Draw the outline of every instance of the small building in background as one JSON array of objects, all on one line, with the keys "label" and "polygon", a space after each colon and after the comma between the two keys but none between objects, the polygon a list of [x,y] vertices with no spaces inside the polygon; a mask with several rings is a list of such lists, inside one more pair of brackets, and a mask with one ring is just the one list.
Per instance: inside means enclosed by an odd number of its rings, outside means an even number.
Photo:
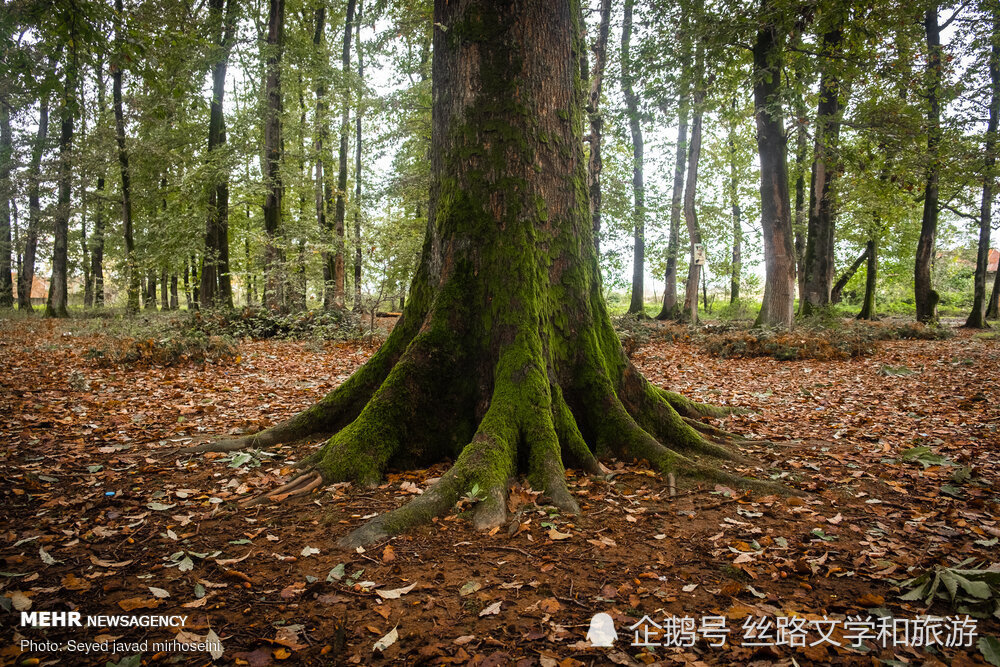
[{"label": "small building in background", "polygon": [[[49,289],[49,285],[48,281],[36,274],[33,279],[30,297],[33,306],[42,305],[46,303]],[[18,274],[14,271],[12,274],[14,299],[17,300],[18,296]]]}]

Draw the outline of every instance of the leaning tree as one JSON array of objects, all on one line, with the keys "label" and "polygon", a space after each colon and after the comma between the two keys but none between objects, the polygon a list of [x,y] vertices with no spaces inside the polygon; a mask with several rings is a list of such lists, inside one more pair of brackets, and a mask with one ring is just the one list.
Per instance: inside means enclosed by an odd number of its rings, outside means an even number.
[{"label": "leaning tree", "polygon": [[420,264],[404,312],[380,350],[349,379],[307,410],[256,435],[206,444],[194,449],[222,451],[294,441],[319,433],[333,433],[324,446],[303,461],[304,473],[258,500],[305,494],[325,483],[350,480],[363,485],[377,484],[386,468],[411,468],[453,458],[454,464],[435,484],[404,506],[371,520],[341,541],[346,547],[371,542],[446,512],[473,487],[482,490],[471,515],[477,528],[495,527],[505,520],[508,479],[520,472],[556,506],[569,513],[579,510],[565,483],[564,464],[601,474],[600,456],[644,460],[664,474],[747,485],[764,485],[723,471],[719,460],[740,461],[736,438],[699,420],[729,412],[651,385],[626,357],[603,302],[589,207],[586,162],[582,145],[585,93],[580,64],[584,57],[579,0],[436,0],[434,16],[432,175],[429,221]]}]

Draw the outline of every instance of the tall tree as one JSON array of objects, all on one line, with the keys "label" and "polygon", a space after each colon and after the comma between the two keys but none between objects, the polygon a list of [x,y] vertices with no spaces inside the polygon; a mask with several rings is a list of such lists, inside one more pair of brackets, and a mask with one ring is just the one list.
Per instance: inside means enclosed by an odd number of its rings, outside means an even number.
[{"label": "tall tree", "polygon": [[356,0],[348,0],[345,23],[341,65],[342,102],[341,111],[339,157],[339,167],[337,185],[334,226],[334,251],[333,302],[336,307],[343,308],[345,300],[345,241],[346,197],[348,173],[348,149],[350,129],[349,119],[350,113],[350,56],[352,41],[351,36],[355,18]]},{"label": "tall tree", "polygon": [[836,219],[834,187],[838,170],[838,144],[843,104],[843,87],[837,69],[844,39],[843,22],[845,18],[842,8],[833,9],[834,19],[822,37],[820,65],[822,69],[816,117],[810,198],[806,243],[803,265],[804,274],[803,281],[805,290],[802,296],[801,312],[807,316],[817,308],[829,304],[835,269],[835,223]]},{"label": "tall tree", "polygon": [[940,143],[941,139],[940,100],[942,77],[942,59],[938,13],[938,5],[935,1],[926,11],[923,19],[927,48],[927,60],[926,64],[927,134],[926,167],[923,214],[915,261],[914,286],[917,321],[928,322],[935,320],[939,294],[933,289],[931,272],[939,210]]},{"label": "tall tree", "polygon": [[315,113],[314,147],[315,155],[315,201],[317,221],[322,240],[321,249],[323,285],[322,296],[324,309],[328,310],[334,307],[333,291],[334,262],[335,254],[332,249],[333,235],[332,219],[328,215],[333,209],[333,188],[327,169],[327,159],[329,151],[325,143],[328,137],[327,108],[328,55],[324,43],[326,16],[326,3],[320,3],[315,12],[313,44],[317,72],[315,87],[316,108]]},{"label": "tall tree", "polygon": [[787,166],[787,142],[784,129],[781,76],[783,60],[784,35],[772,0],[761,0],[761,21],[753,48],[754,76],[753,81],[758,150],[760,166],[761,220],[765,259],[765,285],[762,305],[756,324],[789,328],[793,325],[794,312],[795,255],[789,205]]},{"label": "tall tree", "polygon": [[[89,294],[89,300],[85,295],[85,306],[90,307],[103,308],[105,300],[104,283],[105,213],[106,179],[104,161],[97,177],[95,197],[95,214],[94,229],[90,245],[90,284],[85,294]],[[103,55],[98,54],[94,75],[97,83],[98,102],[97,113],[97,127],[101,127],[105,121],[106,113],[106,81],[103,69]]]},{"label": "tall tree", "polygon": [[360,312],[362,308],[361,286],[362,274],[361,222],[362,170],[362,92],[364,85],[364,69],[360,27],[362,15],[362,0],[357,0],[357,18],[358,26],[356,30],[358,69],[358,83],[359,87],[357,108],[355,116],[356,129],[355,160],[355,189],[354,212],[354,246],[355,250],[354,263],[354,312]]},{"label": "tall tree", "polygon": [[267,30],[267,49],[264,86],[266,102],[264,125],[264,168],[265,194],[263,213],[266,240],[264,264],[265,276],[263,303],[265,307],[274,310],[283,310],[285,306],[284,259],[279,237],[282,227],[282,204],[284,189],[281,173],[281,165],[283,158],[282,123],[281,63],[284,47],[285,0],[270,0]]},{"label": "tall tree", "polygon": [[68,317],[68,233],[71,214],[73,169],[72,148],[74,129],[74,120],[78,110],[78,34],[77,23],[79,16],[72,14],[68,17],[68,46],[66,53],[63,96],[60,111],[60,134],[57,208],[53,217],[53,232],[54,236],[51,277],[45,315],[49,317]]},{"label": "tall tree", "polygon": [[224,110],[224,98],[228,63],[235,37],[237,0],[209,0],[209,19],[212,26],[216,48],[212,71],[213,90],[210,108],[207,159],[210,165],[209,174],[207,215],[200,294],[202,304],[207,307],[220,306],[233,307],[232,288],[229,263],[229,176],[227,163],[218,156],[226,141]]},{"label": "tall tree", "polygon": [[987,271],[992,227],[992,206],[994,195],[997,129],[1000,110],[1000,6],[995,2],[990,2],[991,16],[990,52],[988,64],[990,87],[989,115],[984,150],[984,172],[979,224],[980,228],[976,271],[974,279],[974,299],[972,309],[964,326],[974,328],[985,328],[986,294]]},{"label": "tall tree", "polygon": [[[25,232],[24,250],[18,280],[18,309],[32,311],[31,294],[34,278],[39,228],[41,224],[40,186],[41,182],[41,161],[46,148],[49,118],[49,94],[43,90],[39,102],[39,117],[27,175],[28,182],[29,216],[27,228]],[[50,62],[50,69],[54,68],[54,62]]]},{"label": "tall tree", "polygon": [[698,291],[701,275],[701,260],[697,252],[702,243],[702,236],[697,214],[696,201],[698,174],[702,140],[702,127],[705,103],[704,46],[699,43],[696,52],[693,87],[693,113],[683,206],[684,216],[689,238],[689,269],[685,292],[685,300],[682,316],[693,324],[698,323]]},{"label": "tall tree", "polygon": [[[730,292],[730,303],[734,303],[740,299],[740,290],[742,279],[742,243],[743,239],[742,222],[742,213],[739,196],[739,181],[736,155],[737,151],[735,141],[733,137],[736,131],[733,127],[727,140],[729,155],[729,167],[730,171],[728,189],[731,206],[733,241],[731,261]],[[731,106],[734,114],[736,110],[736,99],[734,96]]]},{"label": "tall tree", "polygon": [[630,459],[642,458],[660,472],[747,484],[710,464],[689,459],[686,453],[733,458],[730,448],[707,442],[696,429],[707,429],[692,417],[720,411],[652,386],[626,357],[603,302],[587,194],[582,135],[585,93],[577,69],[584,47],[577,27],[577,0],[527,0],[513,4],[488,0],[436,0],[435,23],[431,210],[422,259],[402,316],[381,349],[349,379],[313,407],[283,423],[252,436],[197,447],[202,450],[226,450],[293,440],[316,431],[336,433],[311,460],[312,469],[271,494],[300,495],[326,482],[351,479],[367,485],[378,483],[388,465],[419,465],[451,455],[456,463],[431,487],[403,507],[373,519],[343,541],[353,547],[397,533],[448,510],[470,489],[481,498],[472,511],[474,525],[489,529],[506,521],[508,480],[522,465],[532,483],[565,513],[580,510],[566,488],[563,460],[593,472],[602,469],[592,452],[605,450]]},{"label": "tall tree", "polygon": [[11,177],[13,158],[13,140],[10,117],[10,102],[5,95],[0,98],[0,308],[13,308],[13,287],[11,271],[12,243],[11,208],[10,204],[13,194]]},{"label": "tall tree", "polygon": [[122,214],[123,230],[126,252],[125,264],[126,268],[127,294],[126,312],[130,314],[138,313],[140,304],[141,279],[136,254],[132,214],[132,200],[131,173],[127,146],[122,94],[123,61],[125,56],[124,13],[122,0],[115,0],[115,37],[117,54],[111,64],[113,103],[121,180]]},{"label": "tall tree", "polygon": [[593,223],[595,246],[600,253],[600,240],[602,212],[601,172],[603,167],[602,148],[604,118],[601,108],[603,81],[607,58],[607,46],[610,30],[611,0],[601,0],[600,17],[597,37],[592,44],[593,64],[589,69],[590,79],[590,92],[586,109],[588,116],[590,131],[588,138],[590,152],[589,153],[588,172],[590,199]]},{"label": "tall tree", "polygon": [[681,314],[677,304],[677,266],[680,243],[679,239],[687,158],[688,121],[690,100],[689,96],[690,60],[691,47],[687,13],[682,5],[680,22],[681,28],[681,54],[679,60],[680,75],[678,84],[679,88],[677,112],[678,127],[673,178],[667,253],[665,272],[665,284],[662,308],[656,319],[660,320],[675,319]]},{"label": "tall tree", "polygon": [[626,104],[633,151],[632,172],[633,205],[632,220],[634,246],[633,251],[633,267],[630,304],[627,313],[640,315],[644,314],[645,226],[646,211],[644,177],[644,145],[639,108],[638,96],[634,91],[634,66],[631,53],[631,43],[633,28],[633,14],[634,0],[625,0],[621,48],[621,82]]}]

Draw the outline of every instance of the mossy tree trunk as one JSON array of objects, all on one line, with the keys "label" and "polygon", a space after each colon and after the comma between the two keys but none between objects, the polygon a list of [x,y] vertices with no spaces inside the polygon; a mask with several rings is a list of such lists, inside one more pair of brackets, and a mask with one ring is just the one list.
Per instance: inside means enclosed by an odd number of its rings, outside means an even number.
[{"label": "mossy tree trunk", "polygon": [[0,308],[13,308],[13,285],[11,277],[11,254],[12,248],[11,227],[11,210],[10,203],[13,193],[11,180],[13,145],[9,108],[5,99],[0,99]]},{"label": "mossy tree trunk", "polygon": [[325,482],[349,480],[366,485],[378,484],[386,468],[410,468],[452,458],[454,465],[438,482],[403,507],[373,519],[341,542],[349,546],[375,541],[449,510],[461,496],[477,486],[481,494],[472,516],[478,527],[493,527],[505,520],[508,480],[520,471],[563,511],[579,511],[565,484],[564,463],[600,474],[599,455],[644,460],[660,472],[747,483],[698,458],[738,459],[733,439],[695,418],[728,414],[728,410],[701,404],[651,385],[626,358],[602,298],[589,202],[582,134],[585,92],[578,64],[583,48],[577,0],[528,0],[517,5],[489,0],[437,0],[435,10],[430,211],[422,258],[401,318],[380,350],[345,383],[303,413],[258,434],[196,448],[217,451],[287,442],[316,433],[335,433],[321,449],[303,462],[310,471],[271,494],[284,495],[308,491]]},{"label": "mossy tree trunk", "polygon": [[285,308],[284,252],[279,238],[282,228],[282,204],[284,189],[281,174],[281,164],[283,160],[282,123],[281,61],[284,47],[285,0],[270,0],[268,21],[266,66],[264,71],[266,107],[264,121],[264,168],[265,192],[263,215],[266,238],[264,256],[264,289],[263,304],[266,308],[277,311]]},{"label": "mossy tree trunk", "polygon": [[683,211],[689,238],[689,267],[685,295],[684,307],[681,316],[692,324],[698,324],[698,293],[702,266],[697,262],[696,247],[702,244],[702,237],[697,215],[696,198],[702,138],[702,127],[704,112],[705,85],[704,80],[704,47],[699,43],[696,53],[694,73],[693,113],[686,179],[683,203]]},{"label": "mossy tree trunk", "polygon": [[352,29],[355,21],[354,15],[356,6],[356,0],[348,0],[343,42],[341,70],[342,102],[340,124],[339,164],[336,195],[335,214],[333,225],[334,233],[334,255],[332,297],[323,302],[331,302],[335,308],[343,308],[345,304],[346,283],[345,242],[346,201],[348,174],[348,149],[350,129],[349,120],[351,95],[350,90],[350,58]]},{"label": "mossy tree trunk", "polygon": [[76,42],[76,24],[74,18],[71,23],[65,68],[63,98],[60,112],[61,126],[59,145],[59,168],[57,205],[53,221],[53,240],[52,271],[45,313],[46,317],[68,317],[68,237],[69,221],[71,216],[73,168],[72,151],[75,117],[78,110],[78,91],[77,84],[78,68]]}]

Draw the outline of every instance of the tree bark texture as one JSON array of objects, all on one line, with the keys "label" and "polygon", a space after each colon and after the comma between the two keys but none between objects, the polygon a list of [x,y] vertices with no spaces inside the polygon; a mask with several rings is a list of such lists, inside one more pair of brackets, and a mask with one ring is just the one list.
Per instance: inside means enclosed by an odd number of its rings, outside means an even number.
[{"label": "tree bark texture", "polygon": [[927,128],[926,178],[921,229],[916,252],[914,278],[916,318],[919,322],[931,322],[937,318],[936,308],[939,296],[932,286],[931,274],[939,208],[940,141],[941,137],[939,92],[942,73],[942,65],[940,39],[940,29],[938,21],[938,7],[936,3],[925,12],[924,23],[928,52],[926,68]]},{"label": "tree bark texture", "polygon": [[646,214],[644,178],[644,144],[637,95],[634,91],[633,74],[633,64],[631,60],[631,40],[633,28],[633,14],[634,0],[625,0],[621,50],[621,82],[626,105],[633,151],[632,172],[633,208],[632,219],[634,236],[633,267],[630,304],[628,310],[630,314],[644,315],[645,220]]},{"label": "tree bark texture", "polygon": [[819,100],[817,106],[816,125],[806,243],[803,265],[805,291],[802,306],[802,314],[807,315],[817,308],[829,304],[835,269],[835,227],[836,219],[834,185],[836,181],[841,112],[843,104],[840,78],[836,72],[837,63],[830,61],[842,50],[843,32],[839,24],[824,34],[822,41],[822,50],[827,57],[821,74]]},{"label": "tree bark texture", "polygon": [[984,150],[984,177],[980,213],[980,233],[978,247],[976,271],[974,281],[974,299],[972,309],[964,326],[974,328],[986,328],[986,287],[988,260],[992,227],[992,206],[994,194],[996,151],[996,138],[998,126],[998,112],[1000,112],[1000,8],[992,4],[992,43],[989,64],[990,87],[991,91],[988,122]]},{"label": "tree bark texture", "polygon": [[335,307],[343,309],[345,302],[346,285],[345,242],[346,202],[348,175],[348,149],[350,130],[350,56],[352,41],[352,31],[355,20],[356,0],[348,0],[345,22],[341,67],[342,100],[340,126],[339,164],[336,197],[334,224],[334,247],[333,290],[332,301]]},{"label": "tree bark texture", "polygon": [[283,185],[281,174],[281,165],[283,158],[282,125],[281,61],[284,47],[285,0],[270,0],[269,7],[265,77],[265,92],[266,104],[264,126],[264,175],[266,191],[263,208],[264,227],[266,236],[264,258],[264,307],[274,311],[285,310],[285,292],[284,257],[281,245]]},{"label": "tree bark texture", "polygon": [[774,23],[765,23],[758,31],[753,50],[754,68],[754,96],[761,181],[761,215],[765,260],[765,285],[762,306],[756,324],[790,329],[793,323],[794,309],[795,255],[789,205],[786,145],[781,97],[782,33]]},{"label": "tree bark texture", "polygon": [[226,141],[224,106],[225,87],[229,57],[235,38],[236,18],[236,0],[209,0],[209,18],[215,32],[213,38],[216,45],[215,60],[212,66],[213,93],[210,108],[207,159],[210,165],[209,172],[211,178],[208,188],[207,216],[201,274],[201,301],[207,307],[233,307],[232,287],[229,264],[228,216],[229,212],[229,178],[228,167],[220,153]]},{"label": "tree bark texture", "polygon": [[603,128],[603,115],[601,111],[601,103],[603,80],[607,57],[607,45],[609,36],[611,9],[611,0],[601,0],[600,19],[597,38],[592,45],[593,65],[590,69],[590,92],[587,109],[590,128],[589,147],[588,178],[595,247],[600,253],[600,240],[602,207],[601,172],[603,167],[602,152]]}]

